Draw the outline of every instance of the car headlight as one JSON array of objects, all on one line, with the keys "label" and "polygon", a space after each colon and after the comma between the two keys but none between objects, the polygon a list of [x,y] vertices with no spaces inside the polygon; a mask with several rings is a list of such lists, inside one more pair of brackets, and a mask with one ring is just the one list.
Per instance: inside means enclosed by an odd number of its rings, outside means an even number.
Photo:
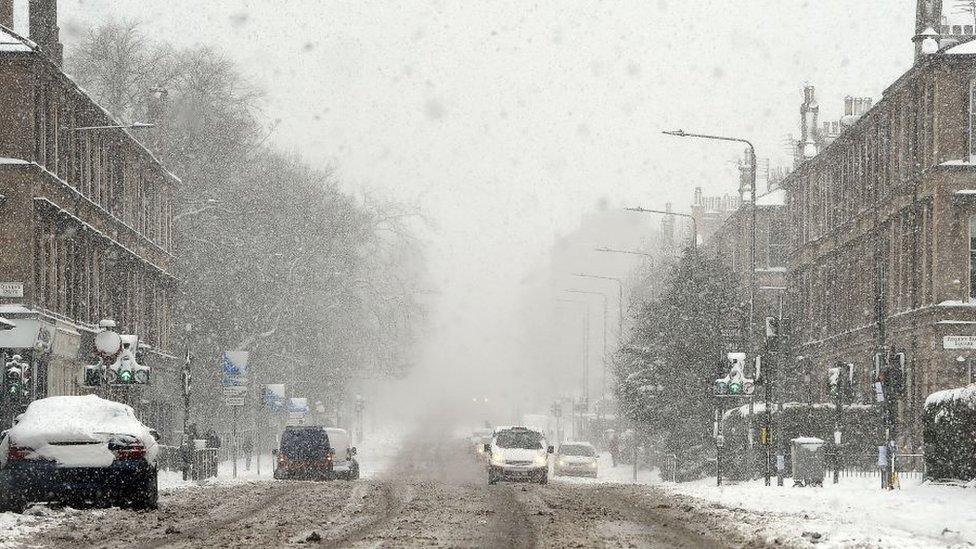
[{"label": "car headlight", "polygon": [[490,459],[490,460],[493,465],[504,465],[505,461],[503,456],[493,454]]},{"label": "car headlight", "polygon": [[537,455],[534,459],[534,464],[537,466],[544,466],[547,464],[547,460],[545,455]]},{"label": "car headlight", "polygon": [[591,468],[595,468],[597,467],[597,463],[594,459],[593,461],[591,461],[589,465],[590,465]]},{"label": "car headlight", "polygon": [[560,466],[565,466],[566,464],[564,460],[563,459],[559,459],[558,461],[557,459],[557,465]]}]

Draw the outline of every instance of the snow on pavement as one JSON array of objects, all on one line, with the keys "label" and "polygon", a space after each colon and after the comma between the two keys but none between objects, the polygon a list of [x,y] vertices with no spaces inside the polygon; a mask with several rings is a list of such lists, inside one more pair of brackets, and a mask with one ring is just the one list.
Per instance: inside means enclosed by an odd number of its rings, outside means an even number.
[{"label": "snow on pavement", "polygon": [[[761,513],[767,522],[762,527],[770,543],[777,539],[823,547],[875,547],[898,548],[935,547],[970,547],[976,543],[976,489],[903,481],[901,490],[882,491],[877,477],[842,478],[838,485],[830,484],[829,477],[823,488],[793,488],[789,478],[783,487],[774,486],[766,487],[763,480],[717,487],[714,477],[691,483],[663,484],[674,493],[692,496],[721,505],[734,515],[737,509]],[[750,524],[745,528],[754,529],[756,525]]]}]

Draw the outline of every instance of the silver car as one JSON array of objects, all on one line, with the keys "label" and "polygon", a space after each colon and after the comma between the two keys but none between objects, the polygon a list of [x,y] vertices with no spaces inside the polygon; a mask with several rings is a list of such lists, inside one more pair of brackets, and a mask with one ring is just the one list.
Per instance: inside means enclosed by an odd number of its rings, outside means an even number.
[{"label": "silver car", "polygon": [[558,476],[584,476],[596,478],[598,473],[598,458],[595,448],[587,442],[581,442],[567,441],[560,445],[555,457],[553,473]]}]

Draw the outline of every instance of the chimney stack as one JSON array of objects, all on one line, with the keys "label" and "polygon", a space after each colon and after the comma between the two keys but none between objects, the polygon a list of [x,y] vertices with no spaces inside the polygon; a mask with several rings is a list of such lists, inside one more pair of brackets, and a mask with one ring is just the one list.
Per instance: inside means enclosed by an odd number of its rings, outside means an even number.
[{"label": "chimney stack", "polygon": [[14,0],[0,0],[0,24],[8,29],[13,30],[14,22]]},{"label": "chimney stack", "polygon": [[63,49],[59,39],[59,32],[57,12],[57,0],[29,0],[29,37],[34,42],[60,67],[63,60]]},{"label": "chimney stack", "polygon": [[[916,64],[927,52],[923,51],[923,43],[928,39],[938,41],[938,34],[942,26],[943,4],[943,0],[917,0],[917,6],[915,30],[915,34],[912,40],[915,45],[915,58]],[[930,36],[933,32],[936,36]]]},{"label": "chimney stack", "polygon": [[815,88],[811,84],[804,87],[804,102],[801,108],[801,154],[804,159],[812,158],[818,153],[817,140],[817,136],[819,121],[819,106],[816,101],[815,96]]}]

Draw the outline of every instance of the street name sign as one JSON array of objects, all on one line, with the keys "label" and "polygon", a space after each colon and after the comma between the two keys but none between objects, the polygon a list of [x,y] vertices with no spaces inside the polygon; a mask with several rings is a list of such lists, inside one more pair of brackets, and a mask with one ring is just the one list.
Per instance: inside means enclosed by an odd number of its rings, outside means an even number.
[{"label": "street name sign", "polygon": [[24,284],[21,282],[0,282],[0,298],[24,298]]},{"label": "street name sign", "polygon": [[943,349],[976,349],[976,336],[962,335],[948,335],[943,337]]},{"label": "street name sign", "polygon": [[245,405],[248,389],[247,385],[223,386],[223,396],[226,405],[232,407],[241,407]]}]

